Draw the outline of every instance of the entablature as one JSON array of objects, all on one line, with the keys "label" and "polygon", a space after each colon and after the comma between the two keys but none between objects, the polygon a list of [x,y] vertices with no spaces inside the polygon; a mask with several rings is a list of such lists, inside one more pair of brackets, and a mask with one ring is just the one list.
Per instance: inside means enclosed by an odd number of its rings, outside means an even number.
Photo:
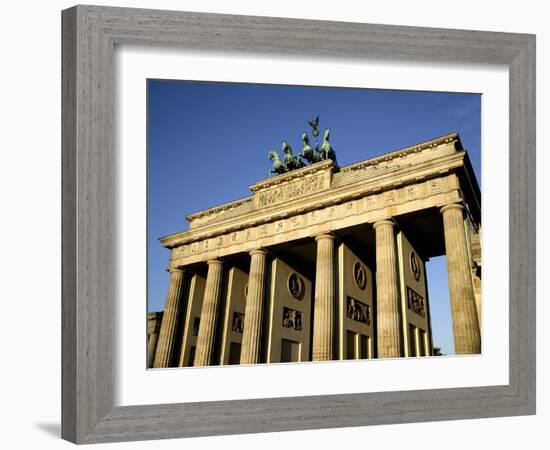
[{"label": "entablature", "polygon": [[[359,179],[353,182],[311,194],[287,199],[287,201],[273,205],[269,204],[254,208],[249,212],[227,220],[210,224],[161,238],[161,242],[165,247],[172,248],[197,241],[214,237],[301,214],[330,206],[338,205],[351,200],[391,190],[400,187],[418,184],[428,180],[439,178],[443,175],[454,172],[463,166],[463,159],[465,154],[463,151],[453,153],[412,166],[401,167],[402,169],[384,173],[373,177],[367,180]],[[457,180],[454,188],[459,189]],[[302,182],[298,179],[292,182]]]}]

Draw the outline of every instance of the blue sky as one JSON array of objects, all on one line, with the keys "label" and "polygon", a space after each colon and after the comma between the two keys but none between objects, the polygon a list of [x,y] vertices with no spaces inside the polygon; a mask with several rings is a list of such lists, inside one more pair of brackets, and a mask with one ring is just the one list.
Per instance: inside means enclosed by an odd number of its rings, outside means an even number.
[{"label": "blue sky", "polygon": [[[165,269],[168,265],[169,251],[163,248],[157,238],[188,228],[185,216],[193,212],[250,195],[249,186],[266,177],[271,166],[266,154],[271,149],[280,150],[282,140],[288,140],[296,153],[303,147],[300,138],[303,131],[309,131],[306,121],[320,115],[320,128],[330,127],[332,145],[337,153],[339,165],[343,166],[456,131],[469,154],[478,180],[481,185],[480,124],[481,95],[476,94],[291,86],[158,80],[148,80],[147,134],[148,162],[148,230],[147,234],[148,268],[148,309],[154,311],[163,309],[169,279]],[[427,267],[434,345],[442,347],[443,353],[454,354],[446,266],[444,256],[429,261]]]}]

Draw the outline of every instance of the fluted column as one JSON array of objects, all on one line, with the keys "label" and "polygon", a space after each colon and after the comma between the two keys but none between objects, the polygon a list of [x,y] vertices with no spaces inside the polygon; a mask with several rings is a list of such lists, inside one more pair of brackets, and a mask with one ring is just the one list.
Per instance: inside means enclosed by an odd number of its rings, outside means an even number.
[{"label": "fluted column", "polygon": [[262,327],[264,300],[266,269],[266,251],[261,249],[257,249],[250,252],[251,258],[247,297],[246,301],[244,323],[242,342],[242,349],[240,361],[241,364],[255,364],[260,362],[260,358]]},{"label": "fluted column", "polygon": [[396,257],[396,242],[393,222],[389,220],[382,220],[374,224],[376,236],[376,278],[377,296],[376,300],[377,310],[377,346],[379,358],[402,357],[402,330],[400,316],[397,255]]},{"label": "fluted column", "polygon": [[170,280],[169,287],[164,309],[154,361],[153,368],[163,368],[172,366],[176,352],[176,335],[180,324],[182,307],[185,270],[175,268],[170,270]]},{"label": "fluted column", "polygon": [[481,340],[473,286],[463,216],[463,206],[459,204],[451,204],[440,208],[443,216],[446,254],[447,258],[448,276],[453,324],[455,350],[456,354],[481,354]]},{"label": "fluted column", "polygon": [[219,260],[210,260],[208,263],[208,270],[204,293],[196,350],[194,362],[194,366],[207,366],[212,364],[212,359],[216,325],[220,300],[222,280],[223,262]]},{"label": "fluted column", "polygon": [[148,334],[149,336],[147,348],[147,368],[153,367],[156,349],[157,348],[160,326],[162,321],[162,317],[161,313],[154,312],[148,319]]},{"label": "fluted column", "polygon": [[334,300],[335,296],[334,277],[334,241],[335,237],[331,234],[324,234],[316,237],[317,247],[316,277],[315,286],[314,318],[313,331],[313,350],[312,359],[315,361],[333,360],[334,318]]}]

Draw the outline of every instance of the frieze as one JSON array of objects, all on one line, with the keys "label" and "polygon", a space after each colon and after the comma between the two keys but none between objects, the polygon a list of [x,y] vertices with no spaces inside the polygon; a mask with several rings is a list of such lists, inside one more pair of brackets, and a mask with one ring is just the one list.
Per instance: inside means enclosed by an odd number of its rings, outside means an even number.
[{"label": "frieze", "polygon": [[[246,246],[246,243],[285,234],[285,233],[317,226],[384,208],[389,207],[456,189],[455,184],[451,179],[443,181],[439,180],[427,180],[411,185],[407,185],[388,191],[373,193],[364,197],[337,204],[329,204],[320,209],[304,212],[268,223],[253,225],[248,228],[227,232],[220,229],[221,235],[175,247],[172,254],[172,261],[184,258],[191,258],[209,252],[213,252],[226,247],[241,246]],[[448,176],[453,177],[454,173]]]},{"label": "frieze", "polygon": [[245,240],[247,241],[254,240],[256,237],[256,230],[255,228],[251,228],[247,230],[246,231]]},{"label": "frieze", "polygon": [[315,173],[296,180],[289,181],[283,184],[266,188],[255,193],[254,198],[254,208],[260,208],[267,207],[303,197],[308,195],[317,193],[330,188],[330,179],[325,172]]},{"label": "frieze", "polygon": [[407,200],[413,200],[419,197],[419,189],[417,185],[410,185],[405,188],[406,194],[405,196]]},{"label": "frieze", "polygon": [[263,225],[258,228],[258,236],[260,237],[264,237],[268,236],[269,232],[268,229],[268,225]]},{"label": "frieze", "polygon": [[323,220],[324,216],[324,211],[322,210],[315,210],[308,213],[308,222],[310,225],[314,225],[319,223]]},{"label": "frieze", "polygon": [[396,199],[397,190],[390,190],[392,191],[387,191],[384,195],[384,204],[387,206],[391,205],[395,203]]},{"label": "frieze", "polygon": [[302,221],[303,217],[301,216],[292,216],[288,221],[289,229],[296,229],[302,226],[303,220]]},{"label": "frieze", "polygon": [[367,210],[375,209],[377,205],[377,196],[375,195],[370,195],[365,198],[364,199],[363,203],[364,205],[364,209]]},{"label": "frieze", "polygon": [[338,210],[336,206],[332,206],[327,209],[327,219],[330,220],[337,218]]},{"label": "frieze", "polygon": [[428,181],[429,191],[432,194],[436,194],[442,192],[442,184],[441,179],[434,179]]}]

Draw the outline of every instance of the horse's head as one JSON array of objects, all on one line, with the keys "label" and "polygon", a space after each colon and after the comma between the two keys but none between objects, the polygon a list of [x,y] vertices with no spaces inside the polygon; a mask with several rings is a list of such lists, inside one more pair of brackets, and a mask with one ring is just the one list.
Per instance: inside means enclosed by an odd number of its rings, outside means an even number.
[{"label": "horse's head", "polygon": [[309,139],[308,134],[304,132],[302,135],[302,140],[304,144],[305,145],[309,145]]},{"label": "horse's head", "polygon": [[324,132],[324,139],[327,140],[329,139],[330,133],[330,129],[328,128],[326,128]]},{"label": "horse's head", "polygon": [[268,153],[268,159],[272,161],[274,161],[278,159],[278,155],[275,151],[271,150]]},{"label": "horse's head", "polygon": [[282,149],[285,154],[292,154],[292,151],[290,146],[287,141],[283,141],[282,145]]}]

